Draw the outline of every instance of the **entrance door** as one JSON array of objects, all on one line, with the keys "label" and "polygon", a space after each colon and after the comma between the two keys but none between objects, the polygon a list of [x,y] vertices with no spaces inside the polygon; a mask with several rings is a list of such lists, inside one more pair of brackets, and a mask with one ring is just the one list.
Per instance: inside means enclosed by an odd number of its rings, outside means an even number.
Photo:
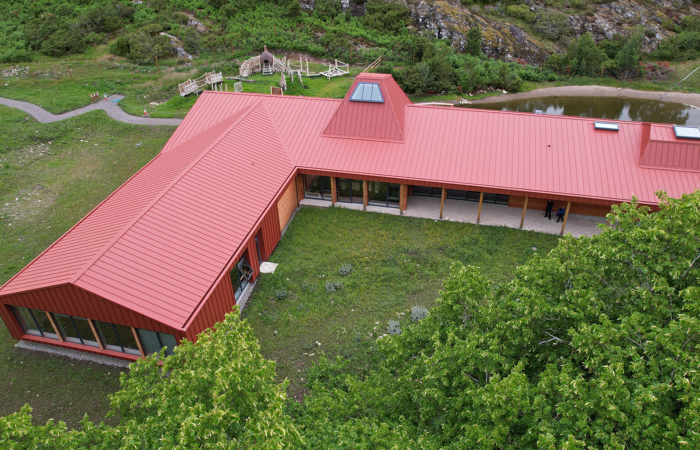
[{"label": "entrance door", "polygon": [[240,296],[249,283],[250,279],[252,278],[253,272],[250,266],[245,257],[242,257],[236,265],[234,269],[231,273],[231,278],[236,299],[240,298]]},{"label": "entrance door", "polygon": [[259,241],[258,235],[260,234],[256,234],[255,237],[255,242],[258,260],[258,265],[262,264],[263,261],[262,260]]}]

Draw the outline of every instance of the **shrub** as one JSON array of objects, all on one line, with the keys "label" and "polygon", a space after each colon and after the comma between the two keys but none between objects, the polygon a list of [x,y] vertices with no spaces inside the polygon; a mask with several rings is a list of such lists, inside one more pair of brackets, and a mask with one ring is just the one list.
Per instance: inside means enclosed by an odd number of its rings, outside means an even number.
[{"label": "shrub", "polygon": [[332,293],[337,292],[343,289],[343,285],[341,282],[337,282],[327,281],[326,284],[326,289],[327,293]]},{"label": "shrub", "polygon": [[30,62],[31,60],[30,52],[23,50],[18,49],[14,49],[0,55],[0,63],[9,63]]},{"label": "shrub", "polygon": [[663,19],[661,23],[661,26],[665,29],[669,31],[676,32],[680,31],[681,29],[677,24],[670,19]]},{"label": "shrub", "polygon": [[315,4],[313,12],[315,16],[316,16],[323,20],[328,20],[332,19],[342,12],[342,7],[340,1],[336,0],[317,0]]},{"label": "shrub", "polygon": [[649,38],[653,38],[656,37],[657,33],[657,32],[656,28],[652,27],[649,27],[644,30],[644,35]]},{"label": "shrub", "polygon": [[288,290],[284,289],[280,289],[275,292],[275,296],[276,300],[280,301],[286,299],[290,294],[290,292]]},{"label": "shrub", "polygon": [[428,310],[424,307],[419,305],[416,305],[411,308],[411,313],[410,317],[413,322],[417,322],[425,318],[428,314]]},{"label": "shrub", "polygon": [[159,33],[163,31],[163,29],[162,25],[155,23],[151,23],[153,24],[148,24],[141,27],[140,27],[138,31],[141,32],[148,34],[152,36],[158,35]]},{"label": "shrub", "polygon": [[102,33],[91,32],[93,33],[90,33],[84,37],[84,41],[86,45],[99,45],[103,43],[105,39],[105,35]]},{"label": "shrub", "polygon": [[533,22],[535,18],[535,15],[526,4],[521,4],[519,5],[514,5],[508,6],[507,10],[507,14],[513,17],[519,18],[524,20],[528,22]]},{"label": "shrub", "polygon": [[541,9],[536,13],[535,18],[534,27],[539,33],[552,40],[556,40],[564,36],[569,34],[568,17],[567,15],[557,11],[544,9]]},{"label": "shrub", "polygon": [[400,322],[395,320],[389,320],[388,323],[387,329],[387,333],[393,335],[400,335],[401,333],[401,329]]},{"label": "shrub", "polygon": [[119,36],[116,40],[111,43],[109,47],[109,52],[118,56],[128,56],[130,53],[130,49],[129,42],[125,36]]},{"label": "shrub", "polygon": [[185,32],[183,36],[181,36],[183,44],[183,48],[189,53],[198,55],[201,43],[201,38],[197,30],[193,27],[188,27]]},{"label": "shrub", "polygon": [[410,11],[405,5],[397,1],[369,0],[366,6],[366,13],[363,19],[364,23],[367,27],[386,32],[391,32],[396,33],[402,30],[411,22]]},{"label": "shrub", "polygon": [[84,52],[85,44],[83,37],[79,33],[65,29],[55,31],[42,45],[40,50],[47,55],[57,57],[67,54]]},{"label": "shrub", "polygon": [[318,285],[310,283],[306,281],[304,281],[301,287],[303,292],[311,292],[315,291],[318,287]]},{"label": "shrub", "polygon": [[350,264],[345,264],[339,268],[339,274],[343,276],[348,275],[354,271],[353,266]]},{"label": "shrub", "polygon": [[683,31],[700,31],[700,17],[689,15],[687,15],[681,19],[681,27]]}]

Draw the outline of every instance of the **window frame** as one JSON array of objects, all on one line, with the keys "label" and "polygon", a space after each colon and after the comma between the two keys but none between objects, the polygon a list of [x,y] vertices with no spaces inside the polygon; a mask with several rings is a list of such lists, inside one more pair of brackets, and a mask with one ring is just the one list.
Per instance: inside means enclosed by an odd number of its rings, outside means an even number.
[{"label": "window frame", "polygon": [[[379,83],[371,82],[359,81],[356,85],[351,94],[349,100],[354,102],[373,103],[385,103],[383,94]],[[357,92],[361,85],[363,89],[363,95],[364,93],[364,85],[368,85],[372,86],[372,90],[376,86],[379,92],[381,100],[373,100],[355,99],[353,98]]]}]

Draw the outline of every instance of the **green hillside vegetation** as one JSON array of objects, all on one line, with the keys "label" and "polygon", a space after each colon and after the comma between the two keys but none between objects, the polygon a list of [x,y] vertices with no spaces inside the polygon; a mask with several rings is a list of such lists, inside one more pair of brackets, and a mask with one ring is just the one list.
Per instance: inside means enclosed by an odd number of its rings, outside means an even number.
[{"label": "green hillside vegetation", "polygon": [[[637,88],[666,89],[675,75],[668,61],[691,60],[700,57],[700,18],[687,16],[677,22],[668,20],[665,26],[676,32],[651,54],[643,53],[641,46],[645,30],[595,43],[589,34],[572,41],[565,53],[552,55],[545,63],[537,67],[527,65],[524,61],[507,63],[487,58],[481,53],[482,37],[475,26],[467,35],[464,52],[456,51],[447,40],[438,40],[429,32],[421,31],[412,20],[408,9],[402,3],[368,0],[364,17],[355,17],[343,11],[338,0],[319,0],[313,11],[303,10],[297,0],[154,0],[135,3],[125,0],[46,0],[39,2],[11,0],[0,4],[0,63],[62,66],[63,61],[99,62],[104,64],[99,80],[94,65],[89,77],[78,77],[80,85],[68,88],[69,74],[67,68],[54,69],[63,86],[53,97],[56,102],[66,98],[63,107],[46,106],[55,111],[64,111],[88,101],[90,89],[105,92],[127,94],[123,107],[130,113],[140,114],[151,102],[162,103],[174,96],[177,83],[200,75],[207,70],[223,70],[230,76],[238,73],[234,57],[240,61],[261,51],[264,44],[274,51],[298,52],[318,58],[337,58],[355,65],[358,70],[381,55],[385,63],[377,70],[392,74],[408,94],[420,97],[442,95],[453,98],[457,95],[496,89],[512,92],[552,83],[590,84],[594,79],[600,84],[634,81]],[[507,14],[515,19],[529,22],[543,39],[555,39],[549,26],[537,31],[540,24],[549,24],[551,17],[539,17],[521,3],[507,6]],[[33,81],[26,73],[21,82],[0,93],[18,99],[30,99],[32,95],[15,91],[30,90]],[[164,117],[186,113],[192,102],[178,100],[173,104],[153,108]],[[193,63],[179,58],[168,37],[160,33],[167,33],[178,38],[184,49],[196,57]],[[337,95],[339,88],[304,91],[303,95]],[[140,67],[137,78],[125,76],[127,65]],[[267,91],[271,82],[253,91]]]}]

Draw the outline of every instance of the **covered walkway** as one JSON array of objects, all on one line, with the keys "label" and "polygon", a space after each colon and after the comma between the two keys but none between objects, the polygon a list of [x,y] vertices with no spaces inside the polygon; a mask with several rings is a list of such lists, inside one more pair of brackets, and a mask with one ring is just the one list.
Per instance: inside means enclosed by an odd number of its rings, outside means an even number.
[{"label": "covered walkway", "polygon": [[[483,203],[479,224],[484,225],[519,228],[522,217],[522,209],[503,205]],[[446,199],[444,205],[443,220],[476,224],[479,203],[457,200]],[[417,196],[409,196],[404,216],[431,219],[440,219],[440,198]],[[597,225],[606,222],[605,218],[573,214],[569,214],[566,225],[565,233],[571,233],[574,237],[587,236],[592,236],[601,232]],[[523,225],[524,230],[534,231],[552,234],[560,234],[563,223],[557,223],[555,213],[552,220],[544,218],[544,212],[537,210],[527,210]],[[330,207],[332,202],[320,200],[305,198],[300,201],[300,206]],[[368,205],[366,211],[400,215],[400,210],[396,208],[374,206]],[[347,203],[337,202],[334,206],[357,210],[363,210],[363,205],[359,203]]]}]

